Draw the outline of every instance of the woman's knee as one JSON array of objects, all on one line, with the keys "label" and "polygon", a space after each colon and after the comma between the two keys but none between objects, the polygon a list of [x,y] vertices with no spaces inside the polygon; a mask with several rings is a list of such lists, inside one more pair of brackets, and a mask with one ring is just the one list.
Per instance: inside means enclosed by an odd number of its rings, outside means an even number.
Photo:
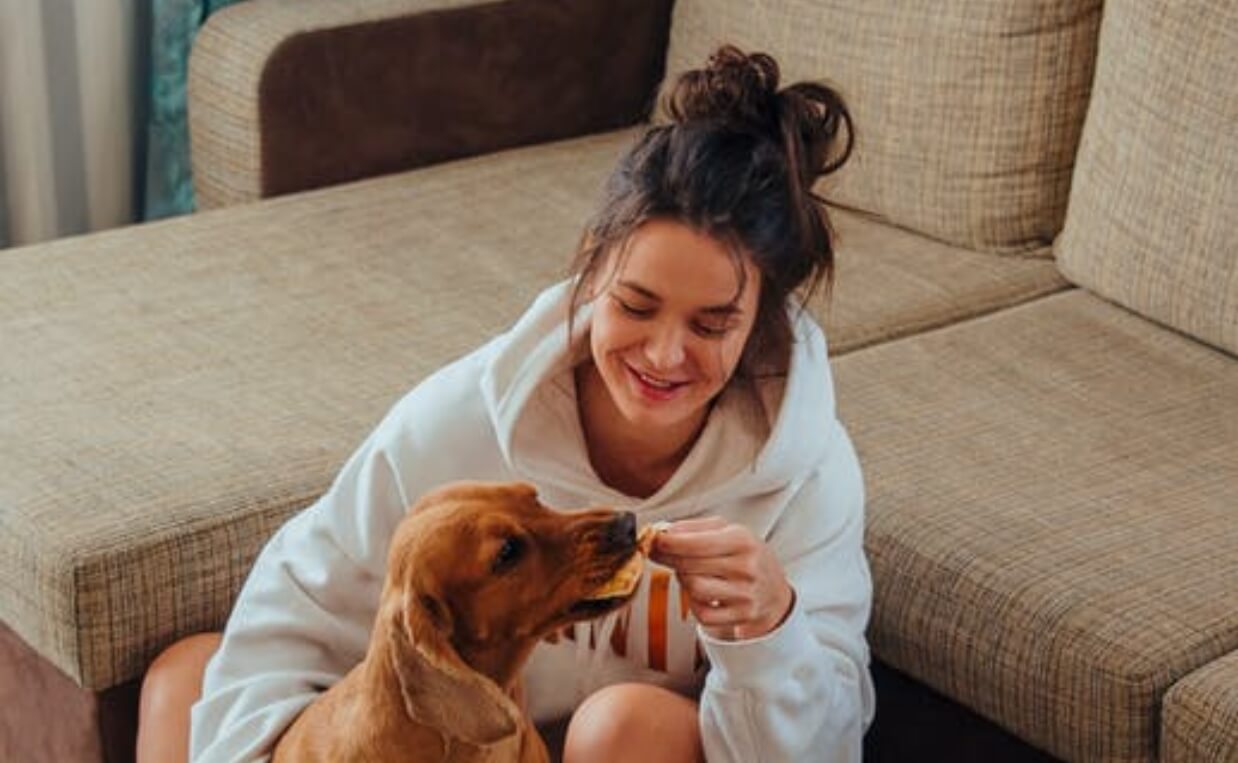
[{"label": "woman's knee", "polygon": [[645,684],[619,684],[602,689],[588,697],[573,714],[566,737],[564,755],[564,762],[598,760],[630,760],[652,763],[656,761],[702,761],[697,716],[698,712],[696,702],[668,690]]},{"label": "woman's knee", "polygon": [[141,693],[141,711],[144,716],[167,705],[182,705],[187,699],[190,705],[201,694],[202,678],[207,664],[217,649],[221,638],[220,633],[202,633],[186,637],[175,642],[158,655],[149,667],[143,681]]},{"label": "woman's knee", "polygon": [[201,694],[203,674],[207,664],[218,647],[221,636],[216,633],[203,633],[181,639],[160,653],[149,667],[141,688],[136,756],[138,762],[178,763],[189,759],[190,710]]}]

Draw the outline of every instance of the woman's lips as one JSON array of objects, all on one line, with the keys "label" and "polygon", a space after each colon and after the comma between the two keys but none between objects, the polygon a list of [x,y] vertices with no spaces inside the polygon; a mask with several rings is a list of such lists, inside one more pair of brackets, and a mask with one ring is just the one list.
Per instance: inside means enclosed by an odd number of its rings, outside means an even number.
[{"label": "woman's lips", "polygon": [[685,386],[688,382],[667,382],[645,374],[625,364],[625,367],[637,390],[642,397],[655,402],[665,402],[675,397],[678,391]]}]

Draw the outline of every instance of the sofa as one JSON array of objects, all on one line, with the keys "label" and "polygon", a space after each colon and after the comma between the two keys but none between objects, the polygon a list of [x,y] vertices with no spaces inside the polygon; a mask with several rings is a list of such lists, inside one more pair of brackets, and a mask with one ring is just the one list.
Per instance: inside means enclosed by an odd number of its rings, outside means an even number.
[{"label": "sofa", "polygon": [[158,651],[191,632],[220,629],[256,553],[280,523],[312,502],[390,405],[423,376],[502,330],[545,285],[561,277],[612,161],[650,119],[663,78],[699,63],[722,40],[775,55],[787,81],[825,78],[844,92],[857,122],[857,153],[825,187],[837,236],[838,274],[831,294],[808,305],[828,333],[840,416],[855,440],[865,474],[874,606],[869,632],[878,689],[877,718],[866,739],[867,760],[1238,762],[1238,237],[1238,4],[1220,1],[1041,0],[835,3],[822,0],[248,0],[214,15],[194,45],[189,92],[196,214],[0,252],[0,760],[119,761],[132,759],[138,685]]}]

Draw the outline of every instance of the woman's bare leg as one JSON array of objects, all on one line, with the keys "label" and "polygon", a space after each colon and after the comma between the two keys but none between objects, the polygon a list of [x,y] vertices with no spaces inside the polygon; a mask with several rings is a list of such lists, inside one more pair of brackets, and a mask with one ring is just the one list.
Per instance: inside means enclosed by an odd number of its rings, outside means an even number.
[{"label": "woman's bare leg", "polygon": [[189,754],[190,709],[201,693],[203,674],[207,663],[218,647],[221,637],[219,633],[203,633],[187,637],[174,643],[158,656],[147,671],[141,689],[136,757],[137,763],[187,763]]},{"label": "woman's bare leg", "polygon": [[651,685],[631,683],[607,687],[591,695],[577,708],[568,726],[563,759],[563,763],[587,763],[597,761],[612,763],[699,763],[704,760],[699,731],[697,703],[669,690]]}]

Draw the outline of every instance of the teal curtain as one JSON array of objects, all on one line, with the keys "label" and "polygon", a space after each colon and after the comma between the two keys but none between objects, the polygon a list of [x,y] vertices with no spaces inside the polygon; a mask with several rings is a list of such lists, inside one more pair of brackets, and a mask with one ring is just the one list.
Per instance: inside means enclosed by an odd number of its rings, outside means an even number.
[{"label": "teal curtain", "polygon": [[192,212],[194,205],[188,136],[186,89],[188,57],[195,34],[211,13],[242,0],[153,0],[151,11],[149,61],[148,113],[146,129],[146,167],[144,183],[143,219],[154,219]]}]

